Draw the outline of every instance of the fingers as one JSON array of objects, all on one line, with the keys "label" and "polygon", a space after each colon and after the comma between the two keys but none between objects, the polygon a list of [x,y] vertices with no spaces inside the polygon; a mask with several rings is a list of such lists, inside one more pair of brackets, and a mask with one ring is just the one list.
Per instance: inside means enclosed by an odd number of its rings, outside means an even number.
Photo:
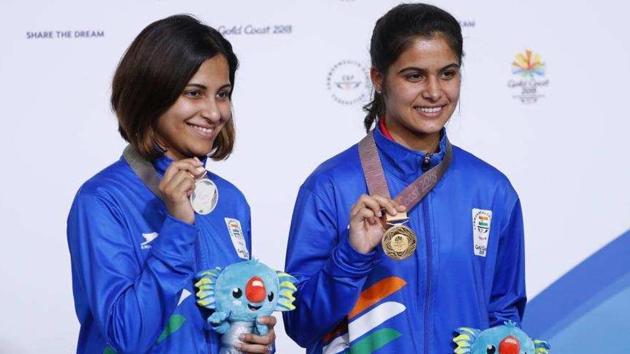
[{"label": "fingers", "polygon": [[273,343],[275,339],[275,335],[274,328],[276,324],[277,320],[274,316],[261,316],[257,318],[257,323],[261,325],[267,326],[268,330],[267,334],[263,336],[252,334],[241,334],[239,338],[240,339],[245,342],[257,344],[264,344],[268,345]]},{"label": "fingers", "polygon": [[365,208],[362,208],[357,211],[352,220],[357,221],[366,221],[371,225],[373,225],[377,223],[379,219],[375,214],[373,210]]},{"label": "fingers", "polygon": [[351,219],[363,211],[368,210],[372,212],[370,216],[374,216],[378,217],[382,216],[381,208],[377,200],[370,196],[366,195],[362,195],[357,202],[351,209]]},{"label": "fingers", "polygon": [[236,344],[235,347],[240,352],[247,354],[256,354],[254,353],[268,354],[272,353],[272,348],[274,348],[270,345],[268,346],[262,345],[246,344],[242,343],[240,344]]},{"label": "fingers", "polygon": [[266,354],[271,352],[270,349],[274,342],[276,338],[275,333],[272,327],[270,327],[268,334],[264,336],[260,336],[252,334],[242,334],[239,338],[243,343],[238,343],[234,346],[239,350],[246,353],[264,353]]},{"label": "fingers", "polygon": [[201,162],[197,159],[190,158],[188,159],[184,159],[173,162],[166,171],[162,179],[162,183],[168,183],[175,175],[181,171],[186,171],[195,177],[198,177],[204,174],[205,170]]},{"label": "fingers", "polygon": [[[351,210],[351,218],[356,217],[360,212],[362,217],[366,218],[371,217],[375,217],[379,218],[383,216],[383,211],[393,216],[405,210],[405,207],[401,205],[394,200],[377,195],[370,196],[364,194],[359,199],[355,205],[354,204]],[[372,214],[366,214],[364,210],[370,210]]]},{"label": "fingers", "polygon": [[243,334],[238,338],[242,340],[244,344],[252,344],[265,345],[263,346],[269,345],[274,343],[275,339],[275,332],[271,329],[268,334],[264,336],[257,335],[253,334]]},{"label": "fingers", "polygon": [[257,320],[258,323],[261,324],[266,325],[268,326],[270,330],[276,325],[277,321],[276,317],[272,316],[260,316]]},{"label": "fingers", "polygon": [[173,162],[166,171],[159,185],[159,188],[163,195],[171,199],[190,195],[194,186],[194,182],[196,178],[201,176],[205,173],[205,169],[200,161],[194,157]]},{"label": "fingers", "polygon": [[193,190],[195,181],[195,177],[187,171],[181,170],[172,177],[170,181],[161,185],[161,191],[166,198],[173,200],[188,197]]},{"label": "fingers", "polygon": [[385,210],[388,214],[393,216],[398,214],[399,210],[398,209],[401,205],[397,202],[394,200],[380,196],[381,195],[375,195],[371,197],[374,198],[379,204],[380,208]]}]

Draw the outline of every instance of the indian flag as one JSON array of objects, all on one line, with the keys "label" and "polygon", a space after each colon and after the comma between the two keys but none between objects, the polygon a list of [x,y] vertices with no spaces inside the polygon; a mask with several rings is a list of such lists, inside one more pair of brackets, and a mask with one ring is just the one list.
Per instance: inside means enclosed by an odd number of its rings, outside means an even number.
[{"label": "indian flag", "polygon": [[392,328],[381,328],[368,334],[371,331],[386,321],[404,312],[406,308],[403,304],[393,301],[384,301],[387,297],[396,292],[406,285],[405,281],[399,277],[391,276],[379,281],[363,291],[353,309],[348,315],[347,321],[324,337],[324,341],[329,343],[323,349],[324,354],[350,353],[355,354],[370,354],[400,337],[401,333]]}]

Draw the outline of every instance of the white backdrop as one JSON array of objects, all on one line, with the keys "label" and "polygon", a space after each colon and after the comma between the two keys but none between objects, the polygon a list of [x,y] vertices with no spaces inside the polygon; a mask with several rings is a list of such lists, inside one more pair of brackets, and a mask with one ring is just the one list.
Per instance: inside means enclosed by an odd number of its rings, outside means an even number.
[{"label": "white backdrop", "polygon": [[[111,1],[29,1],[3,0],[0,4],[0,87],[3,164],[0,174],[0,216],[3,228],[0,250],[0,353],[73,353],[79,331],[72,300],[70,265],[65,233],[66,217],[73,197],[80,184],[119,157],[124,146],[108,104],[112,74],[121,55],[141,29],[154,20],[178,13],[191,13],[209,25],[226,30],[241,62],[234,96],[237,147],[228,162],[209,163],[208,167],[238,185],[253,206],[254,256],[278,269],[282,268],[292,207],[299,185],[319,163],[356,142],[363,135],[361,106],[368,92],[369,40],[375,20],[399,1],[335,0],[309,1],[177,1],[171,0]],[[450,1],[435,2],[453,13],[464,25],[465,44],[464,77],[460,106],[448,127],[451,141],[483,158],[506,173],[521,196],[526,226],[528,295],[533,297],[582,260],[630,228],[629,117],[625,106],[630,78],[629,4],[615,0],[556,2],[541,1]],[[522,87],[509,87],[510,80],[524,80],[511,72],[515,56],[529,49],[539,55],[545,72],[526,83],[537,82],[536,102],[524,103]],[[299,352],[280,324],[277,328],[279,353]],[[263,33],[251,34],[252,27]]]}]

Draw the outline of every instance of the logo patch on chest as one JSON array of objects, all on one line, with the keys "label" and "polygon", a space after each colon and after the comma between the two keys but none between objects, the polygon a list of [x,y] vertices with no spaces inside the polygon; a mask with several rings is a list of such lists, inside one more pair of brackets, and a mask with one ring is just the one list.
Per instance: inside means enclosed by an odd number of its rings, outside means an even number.
[{"label": "logo patch on chest", "polygon": [[249,252],[246,246],[246,242],[244,236],[240,222],[238,219],[229,218],[225,218],[226,225],[231,238],[232,243],[239,257],[246,260],[250,258]]},{"label": "logo patch on chest", "polygon": [[472,220],[474,248],[474,254],[478,256],[485,257],[487,253],[488,238],[490,234],[492,215],[492,211],[490,210],[472,208]]},{"label": "logo patch on chest", "polygon": [[145,240],[145,241],[141,243],[141,249],[146,250],[144,249],[149,249],[151,248],[151,244],[149,244],[159,236],[160,235],[156,232],[153,232],[149,233],[143,233],[142,235]]}]

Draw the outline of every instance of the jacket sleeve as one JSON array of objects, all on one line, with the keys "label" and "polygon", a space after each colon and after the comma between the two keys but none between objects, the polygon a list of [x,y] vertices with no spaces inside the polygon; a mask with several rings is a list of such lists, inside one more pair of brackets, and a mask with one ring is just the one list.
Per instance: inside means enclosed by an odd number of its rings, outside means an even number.
[{"label": "jacket sleeve", "polygon": [[375,266],[378,258],[375,251],[366,255],[356,252],[349,243],[347,227],[343,227],[343,232],[338,232],[336,209],[333,195],[319,196],[303,186],[299,192],[293,214],[286,259],[286,271],[298,279],[298,290],[296,294],[296,310],[283,313],[285,327],[287,334],[302,347],[310,347],[336,326],[351,310],[355,304],[368,274]]},{"label": "jacket sleeve", "polygon": [[525,276],[524,253],[524,239],[523,222],[520,202],[517,198],[512,206],[507,210],[508,220],[507,224],[501,229],[499,241],[497,259],[489,308],[489,320],[491,326],[503,325],[508,319],[520,325],[524,312],[526,301]]},{"label": "jacket sleeve", "polygon": [[134,249],[137,238],[129,234],[123,212],[114,202],[105,197],[80,193],[76,198],[69,215],[67,233],[72,263],[73,279],[75,283],[75,301],[88,307],[89,314],[78,314],[81,321],[85,316],[93,316],[107,343],[119,353],[145,353],[153,346],[167,320],[176,307],[182,289],[191,283],[194,271],[194,251],[197,228],[169,216],[165,218],[158,237],[150,243],[151,248],[144,263],[140,263]]}]

